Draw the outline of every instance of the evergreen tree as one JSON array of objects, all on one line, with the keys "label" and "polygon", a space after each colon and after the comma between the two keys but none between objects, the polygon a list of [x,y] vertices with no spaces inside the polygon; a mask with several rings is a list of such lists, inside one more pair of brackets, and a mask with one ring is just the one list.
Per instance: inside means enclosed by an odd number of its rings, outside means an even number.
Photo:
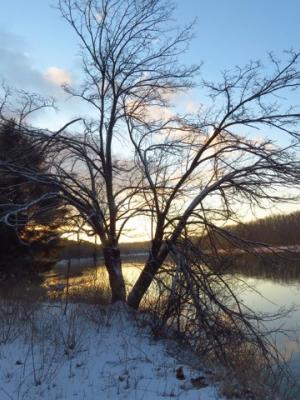
[{"label": "evergreen tree", "polygon": [[[59,237],[60,229],[65,212],[63,205],[57,198],[48,198],[30,207],[24,207],[23,212],[10,213],[5,222],[0,223],[0,280],[25,278],[32,279],[37,277],[39,273],[51,267],[57,259],[59,247]],[[23,129],[11,120],[0,124],[0,161],[10,163],[26,169],[34,170],[39,173],[47,173],[48,166],[41,147],[35,144],[29,135],[25,135]],[[0,216],[6,215],[6,210],[13,205],[27,204],[49,192],[54,192],[55,188],[43,183],[30,181],[12,170],[11,172],[0,172]]]}]

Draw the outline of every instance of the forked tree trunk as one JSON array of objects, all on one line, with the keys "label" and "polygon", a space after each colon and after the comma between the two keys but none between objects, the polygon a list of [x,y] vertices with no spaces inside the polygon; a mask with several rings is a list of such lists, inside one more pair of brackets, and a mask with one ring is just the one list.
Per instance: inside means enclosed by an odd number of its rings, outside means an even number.
[{"label": "forked tree trunk", "polygon": [[127,301],[128,305],[135,309],[138,309],[141,301],[146,292],[151,284],[157,272],[161,266],[168,254],[168,249],[166,245],[163,245],[156,257],[153,253],[152,253],[147,260],[143,269],[138,279],[132,289],[128,297]]},{"label": "forked tree trunk", "polygon": [[121,264],[120,250],[115,247],[103,247],[103,253],[106,267],[108,272],[111,291],[112,294],[111,301],[113,303],[117,301],[121,301],[126,302],[126,293],[125,284],[122,271]]}]

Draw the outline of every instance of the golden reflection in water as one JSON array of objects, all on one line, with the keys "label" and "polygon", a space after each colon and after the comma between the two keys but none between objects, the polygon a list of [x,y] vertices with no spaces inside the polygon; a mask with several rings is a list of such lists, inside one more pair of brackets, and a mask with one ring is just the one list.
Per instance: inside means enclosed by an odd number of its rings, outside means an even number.
[{"label": "golden reflection in water", "polygon": [[[291,332],[289,336],[281,336],[277,338],[277,343],[287,360],[292,359],[298,374],[300,374],[300,348],[298,340],[300,339],[300,290],[299,273],[298,271],[292,283],[291,277],[284,282],[281,275],[279,280],[268,278],[263,274],[260,279],[255,272],[255,277],[251,277],[248,270],[246,276],[239,273],[237,276],[256,291],[240,286],[238,287],[239,295],[246,305],[258,312],[273,313],[284,307],[288,309],[294,306],[294,310],[287,317],[280,320],[272,321],[268,322],[268,329],[274,329],[280,325]],[[63,265],[58,265],[46,278],[44,286],[48,291],[50,298],[63,297],[66,293],[67,286],[69,283],[69,293],[84,291],[99,293],[99,290],[109,292],[108,275],[104,266],[100,265],[95,268],[87,264],[87,260],[81,260],[81,262],[72,262],[69,281],[67,275],[67,264]],[[143,264],[138,262],[129,262],[123,264],[123,270],[128,292],[140,274]],[[156,288],[152,285],[152,298]],[[258,295],[262,292],[263,296]]]},{"label": "golden reflection in water", "polygon": [[[53,299],[65,295],[68,287],[69,293],[76,291],[90,289],[109,290],[109,285],[108,274],[104,266],[100,265],[95,268],[88,265],[87,260],[83,260],[80,262],[76,261],[72,263],[68,273],[68,263],[61,263],[53,269],[50,273],[46,274],[46,278],[43,287],[47,289],[49,297]],[[138,263],[123,263],[124,278],[128,292],[137,279],[142,268],[142,264]]]}]

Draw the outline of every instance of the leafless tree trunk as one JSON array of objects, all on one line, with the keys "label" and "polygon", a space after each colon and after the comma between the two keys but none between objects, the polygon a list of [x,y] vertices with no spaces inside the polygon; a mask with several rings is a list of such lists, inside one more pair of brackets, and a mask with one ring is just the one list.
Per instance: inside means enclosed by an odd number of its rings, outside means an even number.
[{"label": "leafless tree trunk", "polygon": [[[70,158],[74,158],[74,152],[85,166],[88,177],[85,182],[66,176],[65,166],[58,171],[63,193],[71,191],[66,186],[66,179],[71,180],[72,190],[71,201],[81,214],[93,233],[97,233],[101,241],[112,292],[112,301],[120,300],[125,301],[126,294],[122,272],[119,245],[120,235],[131,217],[142,213],[142,202],[135,197],[140,190],[141,178],[133,162],[127,159],[134,156],[134,148],[126,150],[122,158],[118,160],[115,155],[116,139],[128,140],[127,116],[144,120],[150,108],[161,107],[167,104],[167,97],[175,91],[181,90],[191,87],[190,79],[199,67],[188,68],[179,66],[176,61],[178,53],[183,50],[190,36],[190,27],[171,35],[168,27],[171,8],[168,2],[162,1],[106,0],[102,1],[88,0],[75,1],[71,0],[60,0],[58,6],[63,18],[73,27],[82,47],[82,60],[85,79],[81,87],[77,89],[66,86],[65,90],[73,96],[79,97],[91,107],[93,116],[90,122],[83,121],[84,134],[75,138],[71,135],[57,135],[54,140],[55,144],[61,143],[62,147],[71,146]],[[158,129],[163,122],[149,116],[147,123],[151,129]]]},{"label": "leafless tree trunk", "polygon": [[[83,78],[82,84],[74,88],[66,86],[65,91],[72,96],[78,97],[89,106],[90,113],[88,118],[75,119],[77,133],[67,132],[65,128],[54,132],[27,131],[44,144],[44,150],[51,165],[51,174],[41,177],[29,169],[21,172],[37,182],[45,180],[50,182],[58,188],[64,201],[74,208],[74,217],[82,220],[81,226],[87,235],[99,235],[102,246],[112,292],[112,301],[125,300],[126,294],[121,265],[119,239],[128,221],[133,217],[144,213],[142,196],[137,196],[141,190],[142,176],[134,161],[135,153],[134,146],[130,146],[127,120],[129,116],[136,120],[146,121],[150,131],[158,131],[165,123],[164,119],[152,115],[167,105],[172,94],[192,87],[191,79],[198,70],[197,66],[190,67],[180,66],[176,57],[183,52],[191,35],[191,25],[182,30],[175,30],[169,25],[173,7],[165,0],[146,1],[142,0],[58,0],[58,8],[62,16],[75,32],[81,46]],[[126,149],[122,148],[123,154],[117,157],[118,140],[126,144]],[[3,116],[9,94],[6,92],[1,109]],[[28,105],[26,101],[21,120],[27,112]]]},{"label": "leafless tree trunk", "polygon": [[[300,85],[299,52],[287,52],[282,62],[270,54],[268,70],[264,70],[260,63],[252,62],[244,67],[225,72],[220,83],[202,81],[203,94],[209,94],[211,105],[200,108],[194,115],[177,115],[170,104],[173,95],[193,87],[192,81],[199,68],[181,66],[178,60],[189,41],[191,34],[191,25],[180,31],[171,30],[170,19],[172,12],[169,2],[162,0],[59,0],[58,9],[79,38],[82,52],[83,82],[75,88],[64,87],[69,94],[79,98],[90,107],[89,117],[77,119],[56,132],[28,130],[30,134],[43,143],[52,171],[46,176],[38,175],[32,170],[15,171],[13,165],[0,164],[1,168],[20,173],[37,182],[50,182],[58,188],[60,195],[74,210],[74,218],[81,221],[81,229],[89,236],[98,235],[102,244],[112,291],[112,301],[126,300],[124,280],[122,274],[119,241],[129,221],[138,215],[147,218],[153,227],[153,235],[148,259],[140,276],[128,297],[128,303],[136,309],[154,278],[163,266],[170,252],[170,248],[175,249],[183,234],[188,237],[212,236],[222,225],[238,221],[241,207],[265,207],[284,201],[298,199],[300,171],[298,158],[300,109],[288,99],[289,91],[298,92]],[[22,207],[30,208],[30,204],[14,206],[11,213]],[[222,227],[222,234],[233,241],[232,236]],[[281,143],[272,140],[276,133]],[[0,109],[3,116],[6,99]],[[211,246],[213,254],[215,246],[212,240]],[[236,247],[242,243],[236,240]]]}]

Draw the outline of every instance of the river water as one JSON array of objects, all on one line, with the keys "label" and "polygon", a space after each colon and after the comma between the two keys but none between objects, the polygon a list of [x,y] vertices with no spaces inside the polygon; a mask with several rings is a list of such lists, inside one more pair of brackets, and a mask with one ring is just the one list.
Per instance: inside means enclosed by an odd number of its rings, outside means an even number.
[{"label": "river water", "polygon": [[300,399],[300,311],[300,280],[285,282],[273,280],[265,278],[242,277],[249,285],[254,287],[257,292],[249,291],[244,292],[242,296],[245,302],[249,307],[258,312],[274,313],[283,308],[292,310],[286,316],[274,321],[268,322],[268,328],[274,329],[279,328],[286,333],[276,335],[276,344],[280,351],[284,356],[291,370],[293,376],[299,387],[295,389],[295,399]]}]

